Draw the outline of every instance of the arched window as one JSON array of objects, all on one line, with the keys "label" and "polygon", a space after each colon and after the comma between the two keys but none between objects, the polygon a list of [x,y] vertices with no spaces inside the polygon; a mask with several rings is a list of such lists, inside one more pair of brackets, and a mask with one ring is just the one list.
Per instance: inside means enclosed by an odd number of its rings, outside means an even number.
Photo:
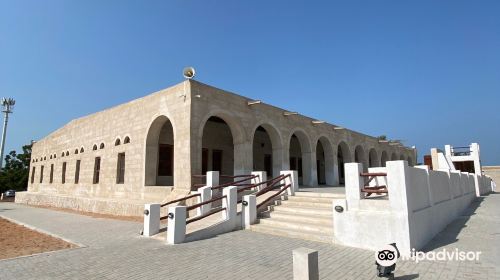
[{"label": "arched window", "polygon": [[78,149],[75,149],[74,153],[77,154],[78,154],[79,150],[78,152]]},{"label": "arched window", "polygon": [[66,151],[66,156],[69,156],[69,151]]},{"label": "arched window", "polygon": [[97,150],[97,145],[95,144],[94,143],[93,148],[94,151]]},{"label": "arched window", "polygon": [[126,144],[130,143],[130,137],[126,136],[124,139],[124,142],[122,143]]},{"label": "arched window", "polygon": [[104,149],[105,146],[104,143],[101,143],[99,148],[102,149]]},{"label": "arched window", "polygon": [[49,159],[52,159],[52,155],[50,155]]},{"label": "arched window", "polygon": [[65,155],[64,151],[63,153],[62,151],[61,157],[64,157]]},{"label": "arched window", "polygon": [[58,155],[54,154],[54,158],[57,158],[57,156]]},{"label": "arched window", "polygon": [[117,146],[121,144],[121,142],[119,138],[118,137],[115,141],[115,146]]},{"label": "arched window", "polygon": [[44,162],[46,160],[46,156],[44,156]]},{"label": "arched window", "polygon": [[80,153],[83,153],[84,152],[84,148],[82,147],[81,146]]}]

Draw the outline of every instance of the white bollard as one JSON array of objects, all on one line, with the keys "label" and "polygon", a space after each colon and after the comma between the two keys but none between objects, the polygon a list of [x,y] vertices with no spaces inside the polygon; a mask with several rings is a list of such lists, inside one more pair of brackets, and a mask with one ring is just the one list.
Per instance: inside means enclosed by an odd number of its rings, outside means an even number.
[{"label": "white bollard", "polygon": [[256,200],[256,196],[254,195],[245,195],[244,197],[243,195],[242,208],[242,225],[244,229],[249,229],[252,224],[255,224],[257,217]]},{"label": "white bollard", "polygon": [[[204,202],[210,200],[212,197],[212,191],[210,186],[205,186],[198,189],[198,193],[200,193],[200,195],[198,198],[198,203]],[[211,209],[211,203],[207,203],[209,204],[205,204],[200,207],[197,208],[197,215],[202,215],[208,213]]]},{"label": "white bollard", "polygon": [[[256,184],[267,181],[267,173],[264,171],[255,171],[250,173],[253,175],[259,176],[258,177],[251,179],[251,184]],[[257,191],[259,191],[264,188],[267,187],[267,184],[262,184],[257,187]]]},{"label": "white bollard", "polygon": [[219,171],[208,171],[206,174],[206,186],[210,186],[210,187],[219,185],[219,178],[220,176]]},{"label": "white bollard", "polygon": [[223,189],[223,196],[227,197],[222,199],[222,207],[226,208],[226,210],[222,212],[222,216],[223,220],[230,220],[235,221],[237,214],[237,204],[238,200],[237,193],[238,187],[236,186],[231,186]]},{"label": "white bollard", "polygon": [[186,233],[186,206],[172,206],[174,207],[169,207],[168,212],[167,238],[167,244],[179,244],[184,242]]},{"label": "white bollard", "polygon": [[161,207],[160,204],[145,204],[144,215],[144,222],[143,235],[146,236],[152,236],[158,233],[160,228],[160,211]]},{"label": "white bollard", "polygon": [[319,278],[318,255],[318,251],[306,248],[300,248],[293,250],[293,280],[318,280]]},{"label": "white bollard", "polygon": [[298,172],[295,170],[289,170],[285,171],[281,171],[280,174],[281,175],[291,175],[280,182],[286,186],[286,185],[291,184],[291,186],[287,191],[288,195],[289,195],[293,196],[298,189],[299,189],[298,180]]}]

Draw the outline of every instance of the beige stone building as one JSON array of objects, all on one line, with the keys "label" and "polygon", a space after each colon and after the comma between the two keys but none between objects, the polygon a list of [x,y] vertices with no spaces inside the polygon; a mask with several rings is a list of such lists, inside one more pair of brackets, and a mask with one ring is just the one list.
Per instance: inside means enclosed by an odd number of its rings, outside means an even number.
[{"label": "beige stone building", "polygon": [[17,194],[16,202],[42,204],[98,212],[126,215],[142,215],[144,203],[165,201],[169,196],[185,194],[192,190],[194,183],[193,175],[215,170],[228,175],[248,174],[252,171],[264,171],[275,176],[282,170],[298,170],[300,184],[309,186],[336,185],[343,184],[344,176],[343,163],[358,161],[366,167],[385,166],[385,161],[401,159],[407,160],[411,166],[416,163],[416,150],[320,121],[191,80],[187,80],[179,84],[144,97],[97,113],[74,120],[34,144],[30,172],[29,191]]}]

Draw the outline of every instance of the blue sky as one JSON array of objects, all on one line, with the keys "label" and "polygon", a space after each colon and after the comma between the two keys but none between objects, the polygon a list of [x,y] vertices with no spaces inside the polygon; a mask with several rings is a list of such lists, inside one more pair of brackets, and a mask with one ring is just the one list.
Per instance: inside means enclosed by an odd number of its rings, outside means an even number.
[{"label": "blue sky", "polygon": [[14,97],[18,101],[9,125],[6,152],[43,137],[73,119],[140,97],[182,81],[181,69],[189,64],[196,68],[199,81],[309,116],[375,136],[384,134],[393,139],[402,139],[406,145],[416,145],[421,156],[428,153],[431,147],[442,147],[448,143],[461,146],[474,142],[480,142],[483,165],[500,164],[500,8],[500,1],[225,1],[218,0],[190,1],[10,1],[0,0],[0,96]]}]

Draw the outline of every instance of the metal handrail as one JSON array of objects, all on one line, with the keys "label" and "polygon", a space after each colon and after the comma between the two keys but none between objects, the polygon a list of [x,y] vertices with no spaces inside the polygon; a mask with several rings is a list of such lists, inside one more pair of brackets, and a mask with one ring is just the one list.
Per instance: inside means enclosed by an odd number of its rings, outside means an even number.
[{"label": "metal handrail", "polygon": [[290,187],[291,187],[291,184],[288,184],[278,192],[269,197],[262,202],[257,205],[257,209],[261,208],[264,205],[273,199],[281,194]]},{"label": "metal handrail", "polygon": [[246,187],[238,189],[237,193],[238,192],[239,193],[252,188],[271,182],[278,180],[282,180],[285,175],[280,175],[278,176],[270,179],[266,181],[250,185]]},{"label": "metal handrail", "polygon": [[240,178],[247,177],[256,176],[254,175],[220,175],[221,178]]},{"label": "metal handrail", "polygon": [[[276,188],[277,187],[276,184],[282,180],[283,180],[291,175],[289,174],[285,175],[282,175],[281,174],[282,178],[276,177],[277,180],[265,188],[264,188],[256,193],[255,192],[256,197],[257,197],[266,193]],[[280,186],[284,185],[285,184],[281,184]],[[277,179],[279,178],[279,180]]]},{"label": "metal handrail", "polygon": [[218,196],[220,197],[213,198],[209,200],[195,204],[191,206],[189,206],[185,209],[188,211],[195,209],[203,205],[216,201],[220,199],[226,198],[227,196],[228,195],[224,195],[222,196]]},{"label": "metal handrail", "polygon": [[192,218],[186,221],[186,225],[187,224],[200,220],[204,218],[212,215],[219,212],[226,210],[226,207],[222,207],[218,208],[212,209],[212,211],[208,212],[205,214],[198,216]]},{"label": "metal handrail", "polygon": [[196,193],[196,194],[191,195],[181,198],[170,201],[160,205],[160,207],[164,207],[164,206],[178,202],[189,199],[195,197],[200,196],[200,193]]},{"label": "metal handrail", "polygon": [[360,173],[360,176],[365,177],[373,176],[377,177],[382,176],[387,176],[387,173],[380,172],[378,173],[371,173],[364,172]]},{"label": "metal handrail", "polygon": [[215,186],[212,186],[211,189],[214,190],[226,187],[231,186],[235,184],[244,182],[252,179],[258,177],[258,175],[251,175],[253,176],[240,180],[223,184]]}]

